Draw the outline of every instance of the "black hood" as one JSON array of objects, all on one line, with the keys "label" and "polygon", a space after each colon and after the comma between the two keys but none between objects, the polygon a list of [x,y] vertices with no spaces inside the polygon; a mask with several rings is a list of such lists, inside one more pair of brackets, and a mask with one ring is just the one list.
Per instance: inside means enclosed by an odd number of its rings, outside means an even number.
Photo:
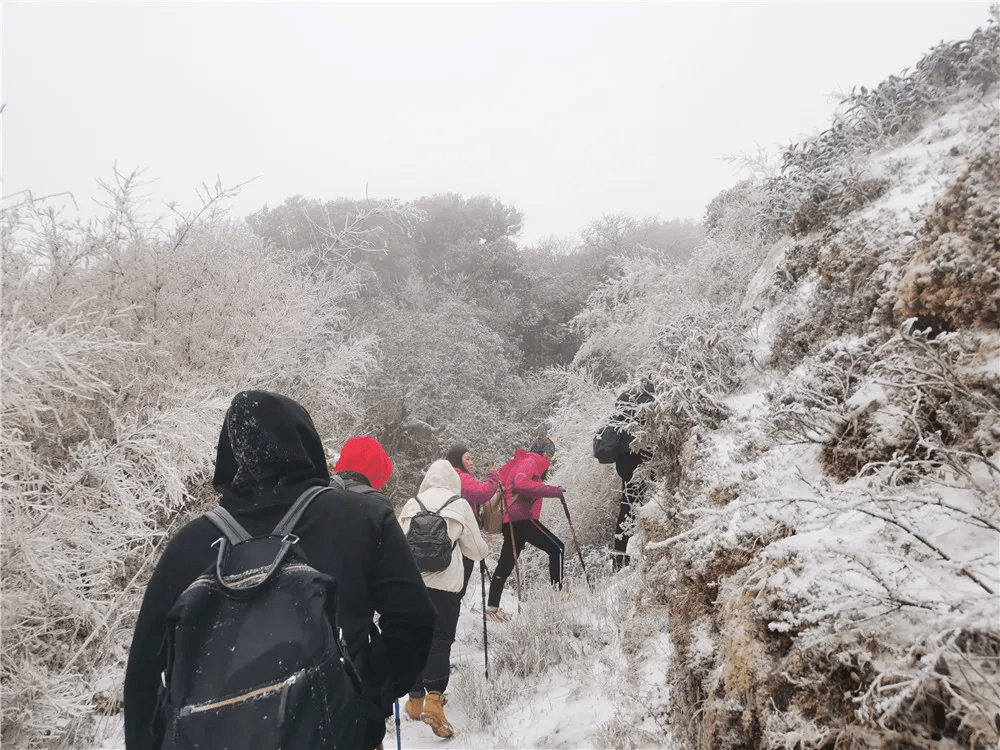
[{"label": "black hood", "polygon": [[329,473],[321,440],[307,411],[295,401],[279,394],[260,391],[243,391],[234,396],[225,418],[218,444],[213,485],[223,495],[221,504],[226,507],[260,507],[289,502],[309,484],[329,483]]}]

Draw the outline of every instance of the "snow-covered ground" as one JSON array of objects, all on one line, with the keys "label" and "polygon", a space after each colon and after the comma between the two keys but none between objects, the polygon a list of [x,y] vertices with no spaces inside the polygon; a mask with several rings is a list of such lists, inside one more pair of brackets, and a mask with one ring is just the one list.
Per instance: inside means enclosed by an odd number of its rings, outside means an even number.
[{"label": "snow-covered ground", "polygon": [[[615,676],[606,665],[610,662],[625,663],[615,638],[603,646],[581,640],[576,662],[568,659],[541,677],[522,680],[512,692],[509,678],[496,682],[495,654],[491,682],[486,681],[480,579],[477,571],[463,601],[452,658],[452,678],[445,712],[457,732],[453,739],[438,739],[427,725],[407,718],[400,699],[399,746],[413,750],[446,746],[451,750],[495,750],[499,748],[562,748],[570,750],[607,747],[599,738],[602,728],[612,727],[624,708],[633,713],[634,696],[642,685],[655,693],[662,690],[665,670],[669,668],[669,643],[664,634],[658,644],[651,644],[650,655],[643,667],[629,674]],[[640,573],[633,567],[612,577],[598,571],[590,571],[595,591],[590,593],[583,578],[568,579],[567,593],[554,600],[548,593],[526,594],[519,614],[514,576],[506,587],[501,606],[513,615],[511,622],[488,622],[487,641],[492,649],[509,649],[513,630],[530,621],[532,609],[552,604],[570,614],[586,612],[597,599],[614,600],[633,595]],[[483,721],[483,709],[471,703],[469,697],[490,692],[492,684],[507,694],[496,701],[505,704],[487,728],[470,729]],[[102,728],[103,736],[93,750],[124,750],[121,716],[107,718]],[[647,716],[645,730],[658,737],[655,747],[670,748],[669,738],[657,729],[654,721]],[[543,566],[546,562],[543,554],[530,548],[524,554],[524,565]],[[387,750],[397,746],[395,721],[389,721],[384,745]],[[613,634],[621,624],[606,620],[596,629]],[[592,609],[607,614],[603,605]],[[623,682],[631,683],[623,692]]]}]

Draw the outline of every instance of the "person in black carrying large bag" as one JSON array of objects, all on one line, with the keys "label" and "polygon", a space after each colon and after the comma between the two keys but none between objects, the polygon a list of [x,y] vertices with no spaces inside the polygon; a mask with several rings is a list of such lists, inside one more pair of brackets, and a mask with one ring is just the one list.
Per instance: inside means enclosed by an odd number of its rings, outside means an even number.
[{"label": "person in black carrying large bag", "polygon": [[631,563],[627,550],[636,509],[641,505],[645,492],[645,483],[634,479],[635,470],[650,457],[649,451],[632,451],[633,438],[629,431],[631,425],[640,420],[640,407],[655,400],[655,388],[650,380],[644,379],[640,384],[621,393],[616,400],[613,414],[606,424],[594,434],[593,449],[594,457],[601,463],[614,463],[617,472],[622,481],[622,488],[619,500],[619,510],[614,531],[611,558],[612,570],[616,572]]},{"label": "person in black carrying large bag", "polygon": [[[156,750],[196,746],[203,750],[278,747],[287,749],[374,748],[381,744],[394,699],[406,693],[426,663],[436,618],[435,609],[391,508],[381,499],[348,490],[330,478],[321,441],[306,410],[288,397],[262,391],[244,391],[233,397],[218,443],[214,480],[221,506],[236,523],[226,531],[205,515],[186,524],[167,545],[148,584],[133,635],[124,684],[125,741],[127,750]],[[339,653],[338,632],[344,641],[343,670],[356,669],[361,693],[352,695],[331,680],[341,659],[325,659],[320,667],[294,664],[308,649],[284,628],[329,627],[326,637],[312,638],[328,652]],[[321,592],[322,611],[315,618],[315,600],[294,599],[295,591]],[[254,576],[253,561],[240,560],[266,545],[260,575]],[[217,621],[197,614],[210,606],[227,615]],[[238,614],[262,614],[267,621],[232,621]],[[244,544],[229,538],[240,527],[253,539]],[[299,519],[286,519],[289,510],[302,498]],[[284,519],[294,525],[265,541]],[[238,631],[240,635],[227,644],[218,639]],[[216,695],[190,697],[199,690],[216,691]],[[281,565],[272,573],[267,567],[281,558]],[[181,696],[195,704],[177,707]],[[275,681],[282,669],[295,671]],[[205,675],[208,667],[224,673]]]}]

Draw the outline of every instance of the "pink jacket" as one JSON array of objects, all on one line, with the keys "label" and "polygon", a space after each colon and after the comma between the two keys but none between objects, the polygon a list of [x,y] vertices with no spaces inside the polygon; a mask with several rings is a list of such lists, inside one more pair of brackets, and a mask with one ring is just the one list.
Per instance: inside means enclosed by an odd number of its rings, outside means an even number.
[{"label": "pink jacket", "polygon": [[[513,459],[501,468],[499,474],[500,480],[504,487],[508,511],[503,521],[512,521],[533,519],[537,521],[540,517],[543,497],[560,497],[562,493],[559,487],[542,483],[541,477],[551,464],[544,455],[518,449]],[[520,498],[529,502],[512,499],[515,491]]]},{"label": "pink jacket", "polygon": [[484,481],[480,482],[471,474],[459,468],[455,468],[461,481],[461,496],[468,501],[474,509],[491,499],[500,485],[498,470],[491,470],[487,475]]}]

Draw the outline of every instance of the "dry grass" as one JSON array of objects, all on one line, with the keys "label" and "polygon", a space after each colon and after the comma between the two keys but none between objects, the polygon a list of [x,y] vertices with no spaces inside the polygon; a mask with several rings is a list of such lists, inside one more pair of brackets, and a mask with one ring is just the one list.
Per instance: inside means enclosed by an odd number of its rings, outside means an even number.
[{"label": "dry grass", "polygon": [[936,205],[926,221],[919,246],[890,289],[890,293],[896,300],[894,310],[897,321],[915,317],[920,328],[929,328],[935,333],[973,328],[996,331],[1000,326],[1000,154],[991,150],[973,160]]}]

